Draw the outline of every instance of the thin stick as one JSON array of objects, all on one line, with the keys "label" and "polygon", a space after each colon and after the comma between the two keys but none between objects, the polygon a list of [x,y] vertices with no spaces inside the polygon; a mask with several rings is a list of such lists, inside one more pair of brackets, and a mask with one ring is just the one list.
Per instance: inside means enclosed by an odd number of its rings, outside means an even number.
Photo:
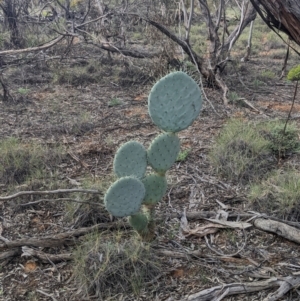
[{"label": "thin stick", "polygon": [[84,193],[99,194],[102,192],[98,190],[84,189],[57,189],[59,190],[41,191],[21,191],[15,194],[8,196],[4,197],[0,197],[0,201],[10,200],[16,198],[20,196],[27,195],[45,195],[50,194],[69,193],[80,192]]},{"label": "thin stick", "polygon": [[297,80],[294,92],[293,100],[292,103],[288,116],[284,127],[283,134],[284,135],[286,130],[287,124],[290,118],[292,110],[294,106],[296,96],[297,92],[298,84],[299,80]]}]

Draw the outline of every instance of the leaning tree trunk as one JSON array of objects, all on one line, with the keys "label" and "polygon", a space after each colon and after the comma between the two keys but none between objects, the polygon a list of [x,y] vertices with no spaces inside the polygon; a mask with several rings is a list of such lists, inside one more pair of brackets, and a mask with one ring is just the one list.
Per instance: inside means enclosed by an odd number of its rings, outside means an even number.
[{"label": "leaning tree trunk", "polygon": [[300,46],[300,34],[299,36],[300,28],[300,0],[251,0],[252,3],[256,10],[265,22],[272,30],[276,29],[286,33],[290,38],[292,40]]}]

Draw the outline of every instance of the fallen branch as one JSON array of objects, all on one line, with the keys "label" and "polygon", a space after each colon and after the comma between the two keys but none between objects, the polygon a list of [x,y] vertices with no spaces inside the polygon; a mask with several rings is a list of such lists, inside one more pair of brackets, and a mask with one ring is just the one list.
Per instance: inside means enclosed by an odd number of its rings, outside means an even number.
[{"label": "fallen branch", "polygon": [[25,53],[39,51],[44,50],[53,46],[63,39],[64,37],[65,36],[60,36],[55,39],[43,45],[35,47],[28,48],[15,50],[10,50],[0,51],[0,56],[7,55],[13,55]]},{"label": "fallen branch", "polygon": [[277,300],[286,294],[290,290],[300,285],[300,276],[290,276],[281,278],[277,277],[273,277],[267,280],[244,283],[234,283],[217,286],[213,287],[191,295],[186,296],[182,301],[212,301],[221,300],[227,296],[239,294],[243,294],[257,292],[275,287],[279,287],[277,291],[264,299],[263,301],[273,301]]},{"label": "fallen branch", "polygon": [[265,231],[269,232],[274,233],[289,240],[297,243],[300,244],[300,230],[296,228],[290,226],[282,222],[281,222],[276,221],[268,219],[258,218],[253,221],[254,226],[259,229]]},{"label": "fallen branch", "polygon": [[37,247],[51,247],[58,246],[64,244],[68,244],[73,243],[74,237],[82,236],[97,230],[104,229],[115,229],[121,227],[121,223],[117,223],[111,224],[104,223],[102,224],[98,224],[90,227],[82,228],[67,232],[55,234],[43,237],[37,238],[26,238],[18,240],[12,241],[8,241],[0,245],[0,251],[8,249],[26,246]]},{"label": "fallen branch", "polygon": [[31,257],[35,257],[45,263],[53,262],[54,263],[63,261],[67,261],[72,260],[72,253],[62,254],[51,254],[40,251],[24,246],[23,248],[22,246],[22,253],[21,257],[27,257],[27,256]]},{"label": "fallen branch", "polygon": [[19,248],[15,248],[17,249],[8,250],[10,251],[2,252],[0,255],[0,261],[1,261],[8,258],[13,257],[20,255],[21,255],[22,252],[21,251]]},{"label": "fallen branch", "polygon": [[76,189],[63,189],[44,191],[21,191],[12,195],[4,197],[0,197],[0,201],[10,200],[16,198],[20,196],[27,195],[46,195],[50,194],[69,193],[79,192],[84,193],[99,194],[102,192],[98,190],[84,189],[80,189],[74,188]]}]

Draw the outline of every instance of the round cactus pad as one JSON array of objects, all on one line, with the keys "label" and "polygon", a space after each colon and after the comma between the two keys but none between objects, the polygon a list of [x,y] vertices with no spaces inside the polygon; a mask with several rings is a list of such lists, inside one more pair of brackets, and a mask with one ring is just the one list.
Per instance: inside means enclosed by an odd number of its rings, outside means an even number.
[{"label": "round cactus pad", "polygon": [[142,178],[146,172],[147,164],[147,153],[143,145],[138,142],[134,141],[129,141],[120,147],[115,155],[113,166],[114,171],[116,175],[120,178],[121,177],[130,176],[134,176],[138,178]]},{"label": "round cactus pad", "polygon": [[166,192],[167,188],[167,181],[165,176],[161,176],[157,174],[150,174],[145,177],[142,181],[145,187],[146,191],[145,198],[144,196],[143,204],[150,205],[158,203],[162,198]]},{"label": "round cactus pad", "polygon": [[148,160],[149,165],[158,173],[164,173],[173,165],[177,158],[178,154],[180,150],[180,141],[176,134],[172,133],[163,133],[155,138],[152,142],[147,152]]},{"label": "round cactus pad", "polygon": [[141,181],[136,178],[132,177],[124,177],[114,182],[108,190],[104,198],[105,207],[109,213],[116,217],[120,217],[129,216],[135,214],[140,208],[143,199],[145,195],[145,189],[144,185]]},{"label": "round cactus pad", "polygon": [[136,231],[140,233],[141,232],[146,230],[148,225],[148,219],[146,215],[142,213],[137,213],[129,217],[129,223]]},{"label": "round cactus pad", "polygon": [[178,70],[177,72],[173,72],[162,78],[154,85],[150,92],[148,99],[148,106],[149,114],[153,122],[161,129],[167,132],[178,132],[190,126],[199,114],[202,106],[202,100],[201,91],[197,83],[189,76],[185,73]]}]

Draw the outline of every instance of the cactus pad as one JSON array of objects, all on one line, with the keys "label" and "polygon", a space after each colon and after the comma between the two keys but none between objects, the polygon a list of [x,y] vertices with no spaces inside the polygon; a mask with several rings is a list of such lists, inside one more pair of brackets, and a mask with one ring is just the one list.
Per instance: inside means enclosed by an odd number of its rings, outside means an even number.
[{"label": "cactus pad", "polygon": [[136,178],[132,177],[124,177],[114,182],[108,190],[104,198],[105,207],[109,213],[116,217],[120,217],[129,216],[135,214],[140,208],[143,199],[145,195],[145,189],[144,185],[141,181]]},{"label": "cactus pad", "polygon": [[157,174],[150,174],[145,177],[142,181],[145,187],[146,191],[145,198],[144,196],[143,204],[148,205],[150,205],[158,203],[162,198],[166,192],[167,188],[167,181],[165,176],[161,176]]},{"label": "cactus pad", "polygon": [[140,178],[144,176],[147,166],[147,153],[143,145],[138,142],[134,141],[129,141],[121,146],[118,150],[116,154],[114,159],[113,168],[115,173],[118,177],[133,176]]},{"label": "cactus pad", "polygon": [[152,120],[158,127],[167,132],[178,132],[190,126],[199,114],[202,106],[202,100],[201,91],[197,83],[189,76],[185,73],[180,71],[173,72],[160,79],[152,88],[148,98],[148,106],[149,114]]},{"label": "cactus pad", "polygon": [[148,219],[146,215],[142,213],[137,213],[129,217],[129,223],[138,233],[142,233],[142,232],[147,230],[148,223]]},{"label": "cactus pad", "polygon": [[173,164],[176,160],[180,150],[180,141],[176,134],[170,133],[163,133],[155,138],[152,142],[147,152],[148,162],[151,166],[157,173],[164,174]]}]

